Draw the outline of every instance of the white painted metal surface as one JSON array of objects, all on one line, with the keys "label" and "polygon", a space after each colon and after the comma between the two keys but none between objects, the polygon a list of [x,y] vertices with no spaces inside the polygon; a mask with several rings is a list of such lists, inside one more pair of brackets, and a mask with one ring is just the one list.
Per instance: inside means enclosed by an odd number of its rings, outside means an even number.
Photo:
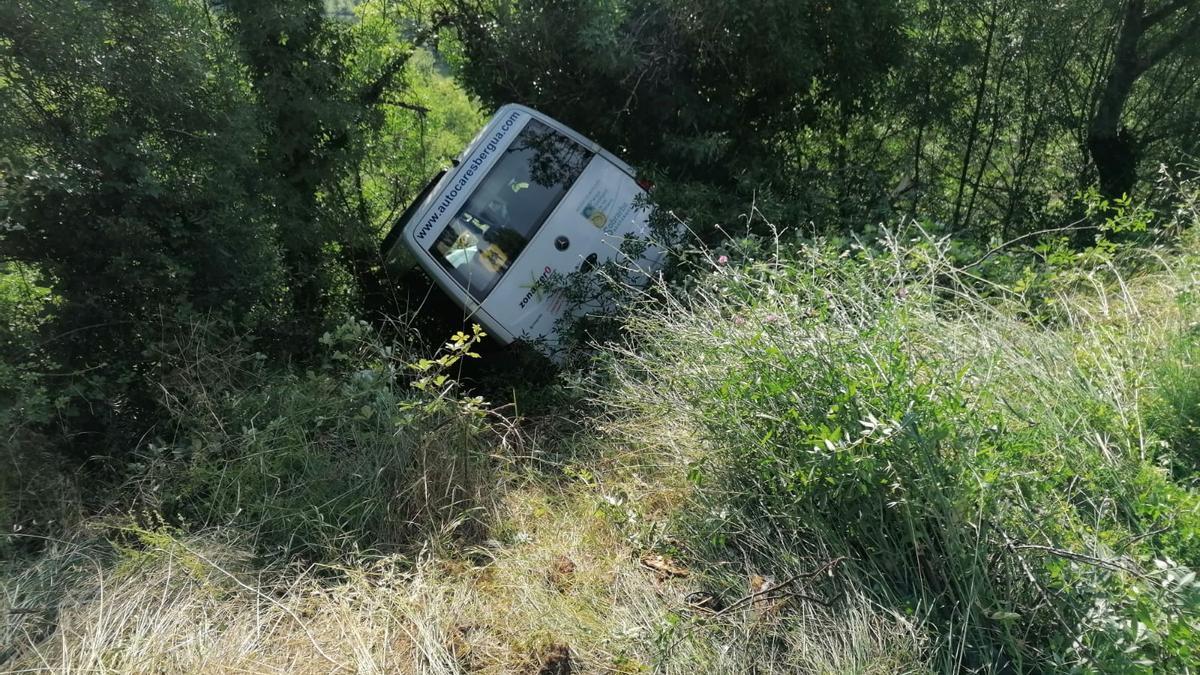
[{"label": "white painted metal surface", "polygon": [[525,338],[553,350],[558,342],[556,323],[570,308],[561,293],[551,290],[549,281],[614,260],[648,273],[659,266],[659,255],[646,256],[628,262],[620,250],[625,237],[647,237],[649,210],[642,202],[643,191],[629,166],[588,139],[551,118],[521,105],[508,105],[501,108],[460,157],[456,167],[444,173],[402,217],[384,243],[389,256],[397,255],[403,245],[433,279],[494,337],[503,343]]}]

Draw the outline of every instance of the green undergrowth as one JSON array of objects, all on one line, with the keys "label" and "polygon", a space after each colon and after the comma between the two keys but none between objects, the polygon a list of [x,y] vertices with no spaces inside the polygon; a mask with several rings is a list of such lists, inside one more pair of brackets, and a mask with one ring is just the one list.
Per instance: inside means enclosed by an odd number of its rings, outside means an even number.
[{"label": "green undergrowth", "polygon": [[[883,606],[915,619],[933,635],[929,661],[937,670],[1122,672],[1187,671],[1200,665],[1200,592],[1193,570],[1200,568],[1200,497],[1194,489],[1197,405],[1195,289],[1198,269],[1188,256],[1167,257],[1140,250],[1140,275],[1126,279],[1112,258],[1038,289],[1038,306],[1031,311],[1030,298],[972,276],[946,258],[944,245],[916,235],[916,244],[891,240],[878,251],[854,246],[842,255],[809,248],[736,266],[722,265],[686,299],[652,309],[633,323],[634,342],[613,362],[621,388],[612,400],[635,401],[633,419],[644,421],[646,435],[664,418],[697,431],[699,449],[686,459],[696,504],[680,522],[696,557],[715,562],[785,554],[815,561],[845,556],[851,581]],[[765,534],[772,546],[745,544]]]},{"label": "green undergrowth", "polygon": [[135,484],[140,506],[162,513],[170,522],[191,528],[230,527],[249,534],[255,549],[267,559],[335,562],[362,554],[390,553],[406,549],[431,532],[449,528],[467,537],[480,530],[475,513],[491,488],[489,453],[501,451],[504,444],[501,426],[487,422],[482,400],[463,394],[452,376],[464,358],[474,358],[473,348],[482,335],[457,335],[431,358],[417,358],[411,345],[385,344],[365,322],[348,321],[322,338],[322,362],[305,369],[271,370],[250,350],[232,348],[217,352],[187,349],[188,360],[161,389],[174,423],[171,440],[152,444],[140,455]]},{"label": "green undergrowth", "polygon": [[246,344],[195,336],[164,356],[173,375],[159,387],[170,420],[139,455],[120,500],[0,575],[5,667],[154,672],[238,671],[540,672],[565,652],[578,672],[1081,672],[1187,672],[1200,666],[1200,495],[1196,490],[1200,381],[1196,373],[1199,271],[1194,234],[1173,250],[1123,248],[1003,282],[984,277],[916,230],[871,246],[728,248],[682,291],[660,288],[627,318],[627,340],[601,348],[592,374],[563,376],[535,408],[487,404],[456,382],[481,335],[460,333],[435,350],[386,342],[365,323],[351,321],[324,337],[320,359],[302,368],[270,367]]}]

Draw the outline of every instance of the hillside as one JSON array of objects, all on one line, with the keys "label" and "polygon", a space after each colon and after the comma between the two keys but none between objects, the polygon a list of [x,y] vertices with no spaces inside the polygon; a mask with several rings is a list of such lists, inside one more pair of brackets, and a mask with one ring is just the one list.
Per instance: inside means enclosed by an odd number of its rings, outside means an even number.
[{"label": "hillside", "polygon": [[5,0],[0,10],[0,672],[269,673],[1122,673],[1200,673],[1200,85],[1200,0],[923,0]]},{"label": "hillside", "polygon": [[[86,522],[69,541],[50,541],[34,563],[2,579],[10,667],[135,672],[784,672],[910,672],[970,670],[1186,671],[1197,666],[1199,530],[1195,477],[1197,259],[1194,254],[1130,249],[1122,260],[1074,267],[1034,292],[978,291],[980,278],[951,263],[938,243],[912,231],[877,248],[802,249],[758,259],[721,254],[686,297],[645,306],[631,318],[629,343],[609,345],[601,372],[553,392],[566,413],[521,417],[447,394],[419,395],[359,326],[327,341],[350,361],[308,376],[237,388],[231,368],[196,367],[199,381],[165,386],[196,449],[160,448],[133,491],[140,507]],[[187,505],[207,509],[204,528],[155,520],[166,498]],[[309,563],[271,563],[280,547],[305,552]],[[371,543],[414,540],[395,555],[373,552]],[[450,351],[468,352],[474,341],[464,336]]]}]

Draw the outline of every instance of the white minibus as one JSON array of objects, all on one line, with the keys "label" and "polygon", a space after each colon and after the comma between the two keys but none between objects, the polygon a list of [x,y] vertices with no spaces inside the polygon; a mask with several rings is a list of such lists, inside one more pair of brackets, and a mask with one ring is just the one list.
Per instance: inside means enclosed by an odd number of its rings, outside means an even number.
[{"label": "white minibus", "polygon": [[454,167],[437,175],[398,220],[383,242],[383,253],[388,259],[404,258],[406,250],[451,298],[503,345],[521,338],[539,344],[553,354],[558,344],[558,321],[571,307],[553,282],[575,272],[586,273],[611,260],[645,276],[661,265],[661,250],[652,248],[630,260],[620,251],[626,237],[648,238],[649,209],[642,198],[649,185],[639,182],[631,167],[587,138],[551,118],[529,108],[515,104],[502,107],[456,161]]}]

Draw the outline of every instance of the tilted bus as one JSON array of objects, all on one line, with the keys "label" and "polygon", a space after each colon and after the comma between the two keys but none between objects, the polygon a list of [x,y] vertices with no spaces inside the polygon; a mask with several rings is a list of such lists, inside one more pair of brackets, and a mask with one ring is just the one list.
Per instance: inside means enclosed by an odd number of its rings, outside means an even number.
[{"label": "tilted bus", "polygon": [[658,267],[661,255],[654,249],[629,261],[620,250],[627,237],[646,238],[650,211],[644,203],[646,185],[638,181],[631,167],[576,131],[535,110],[515,104],[502,107],[456,161],[453,168],[438,174],[395,224],[383,242],[383,254],[391,259],[409,253],[449,296],[503,345],[522,338],[555,349],[559,319],[572,308],[550,282],[576,272],[588,272],[611,260],[647,274]]}]

